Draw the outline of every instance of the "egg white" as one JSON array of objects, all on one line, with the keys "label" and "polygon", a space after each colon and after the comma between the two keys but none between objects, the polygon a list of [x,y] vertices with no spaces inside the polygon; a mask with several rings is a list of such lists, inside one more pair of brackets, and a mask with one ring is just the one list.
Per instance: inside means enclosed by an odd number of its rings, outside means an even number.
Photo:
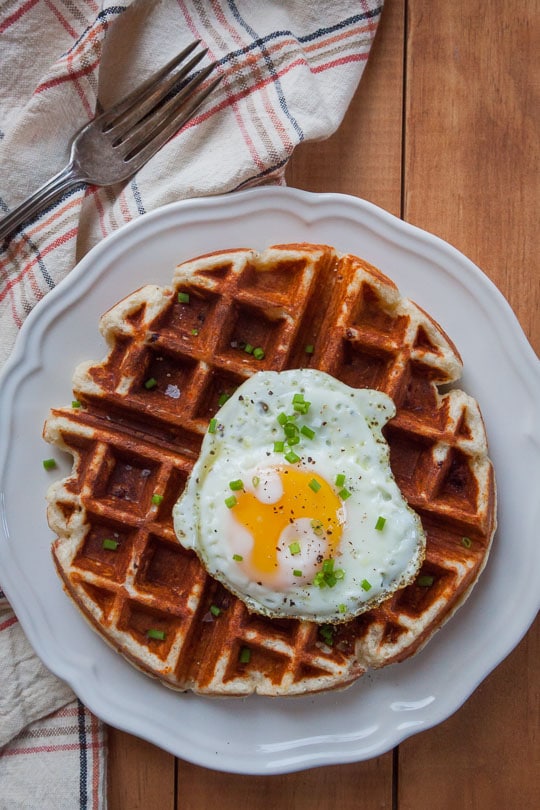
[{"label": "egg white", "polygon": [[[353,389],[325,373],[310,368],[277,372],[259,372],[242,384],[216,414],[215,431],[207,433],[185,490],[173,510],[175,531],[182,546],[195,550],[209,573],[245,602],[250,610],[272,617],[302,618],[320,623],[346,621],[369,609],[415,578],[425,555],[425,535],[419,518],[405,501],[393,477],[389,462],[389,450],[381,429],[395,413],[395,406],[388,396],[372,389]],[[336,517],[342,533],[338,547],[328,547],[328,537],[316,522],[319,515],[293,515],[281,534],[273,537],[274,518],[267,519],[268,506],[279,499],[290,468],[305,472],[307,482],[315,475],[326,485],[321,492],[337,502]],[[230,499],[248,493],[261,504],[261,518],[276,549],[276,564],[271,573],[261,574],[250,562],[254,544],[252,532],[238,522]],[[288,462],[274,444],[285,437],[277,416],[293,412],[293,396],[300,393],[310,404],[308,413],[298,415],[297,422],[315,432],[311,438],[300,433],[301,442],[292,448],[300,460]],[[320,572],[330,566],[339,574],[325,578]],[[242,491],[231,490],[231,482],[242,481]],[[336,484],[337,476],[344,476],[345,484]],[[338,494],[346,488],[345,500]]]}]

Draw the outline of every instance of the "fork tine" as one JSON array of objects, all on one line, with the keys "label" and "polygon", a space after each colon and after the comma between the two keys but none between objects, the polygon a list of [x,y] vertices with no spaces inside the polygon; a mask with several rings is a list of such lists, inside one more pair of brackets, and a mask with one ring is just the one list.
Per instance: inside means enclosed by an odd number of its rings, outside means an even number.
[{"label": "fork tine", "polygon": [[[194,95],[194,91],[202,84],[215,68],[215,63],[202,70],[187,83],[180,91],[144,120],[135,125],[131,131],[122,141],[119,147],[128,161],[136,152],[138,156],[142,149],[150,142],[159,137],[162,129],[167,128],[182,115],[186,116],[183,123],[189,119],[208,94],[208,87],[198,95]],[[218,79],[211,83],[210,88],[214,89],[222,78],[218,76]]]},{"label": "fork tine", "polygon": [[[213,81],[200,93],[190,98],[187,104],[182,106],[171,119],[162,123],[161,128],[154,126],[143,131],[143,139],[131,144],[131,149],[126,155],[124,159],[128,167],[133,161],[133,171],[144,164],[182,127],[193,117],[194,113],[219,84],[223,77],[219,76]],[[214,65],[204,70],[209,74]],[[178,103],[178,96],[171,100]]]},{"label": "fork tine", "polygon": [[[200,44],[200,40],[196,40],[174,57],[134,90],[109,108],[105,110],[95,119],[94,123],[101,126],[102,131],[109,131],[120,118],[134,108],[139,106],[152,94],[157,87],[161,86],[162,80],[185,60],[195,49]],[[205,49],[197,61],[205,54]],[[187,71],[184,69],[181,75],[185,75]],[[179,78],[177,73],[175,81]]]},{"label": "fork tine", "polygon": [[143,100],[135,103],[132,108],[118,116],[105,131],[109,136],[116,136],[113,146],[117,144],[128,133],[136,127],[149,113],[158,108],[161,103],[171,93],[203,58],[207,52],[206,48],[197,54],[180,70],[173,73],[156,84],[154,89],[147,91]]},{"label": "fork tine", "polygon": [[[99,186],[108,186],[127,180],[191,118],[196,110],[221,81],[221,76],[204,86],[205,81],[217,64],[201,70],[191,78],[187,75],[207,52],[189,58],[200,42],[194,42],[120,102],[93,118],[72,137],[69,161],[66,167],[0,221],[0,239],[10,235],[15,229],[31,220],[34,215],[40,213],[45,205],[56,201],[65,190],[81,183]],[[131,121],[136,122],[124,140],[118,134]],[[180,66],[188,58],[188,65]],[[178,86],[184,80],[184,87]]]}]

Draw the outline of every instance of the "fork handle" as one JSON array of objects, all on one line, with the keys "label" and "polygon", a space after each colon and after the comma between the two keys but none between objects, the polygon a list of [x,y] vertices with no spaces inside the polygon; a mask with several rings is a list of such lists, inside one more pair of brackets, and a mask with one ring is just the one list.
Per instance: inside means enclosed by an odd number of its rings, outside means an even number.
[{"label": "fork handle", "polygon": [[46,206],[58,198],[68,189],[84,181],[76,170],[74,165],[70,162],[67,166],[55,175],[0,221],[0,242],[10,235],[15,229],[29,220]]}]

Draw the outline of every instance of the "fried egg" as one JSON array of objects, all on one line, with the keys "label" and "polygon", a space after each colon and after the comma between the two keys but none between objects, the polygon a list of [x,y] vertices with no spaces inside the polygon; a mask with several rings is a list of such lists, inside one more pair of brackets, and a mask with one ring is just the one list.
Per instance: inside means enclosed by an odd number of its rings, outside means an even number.
[{"label": "fried egg", "polygon": [[323,372],[311,368],[279,372],[261,371],[242,384],[212,419],[185,490],[173,509],[174,527],[181,545],[196,552],[208,572],[244,602],[250,610],[267,616],[305,619],[321,623],[347,621],[374,606],[414,579],[425,555],[425,536],[419,517],[407,504],[391,472],[388,446],[381,429],[395,413],[394,403],[386,394],[370,389],[353,389]]}]

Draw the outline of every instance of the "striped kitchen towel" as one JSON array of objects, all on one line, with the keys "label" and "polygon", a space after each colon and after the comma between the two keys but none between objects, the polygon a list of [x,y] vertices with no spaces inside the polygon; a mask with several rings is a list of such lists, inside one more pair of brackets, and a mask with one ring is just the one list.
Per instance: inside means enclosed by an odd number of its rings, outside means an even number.
[{"label": "striped kitchen towel", "polygon": [[0,810],[64,808],[84,808],[88,810],[99,810],[106,806],[105,785],[106,778],[105,727],[75,697],[67,685],[49,673],[30,648],[22,630],[4,594],[0,592]]},{"label": "striped kitchen towel", "polygon": [[[383,0],[153,0],[4,0],[0,9],[0,214],[8,212],[67,162],[69,138],[95,113],[97,98],[104,107],[116,101],[194,39],[201,39],[223,80],[198,113],[130,182],[110,188],[76,187],[0,246],[0,367],[11,351],[19,328],[36,303],[55,287],[94,244],[132,219],[171,201],[234,191],[255,184],[284,182],[284,169],[299,142],[327,137],[339,126],[364,69],[382,9]],[[104,808],[105,731],[65,685],[60,683],[36,660],[6,599],[0,604],[0,808]]]}]

